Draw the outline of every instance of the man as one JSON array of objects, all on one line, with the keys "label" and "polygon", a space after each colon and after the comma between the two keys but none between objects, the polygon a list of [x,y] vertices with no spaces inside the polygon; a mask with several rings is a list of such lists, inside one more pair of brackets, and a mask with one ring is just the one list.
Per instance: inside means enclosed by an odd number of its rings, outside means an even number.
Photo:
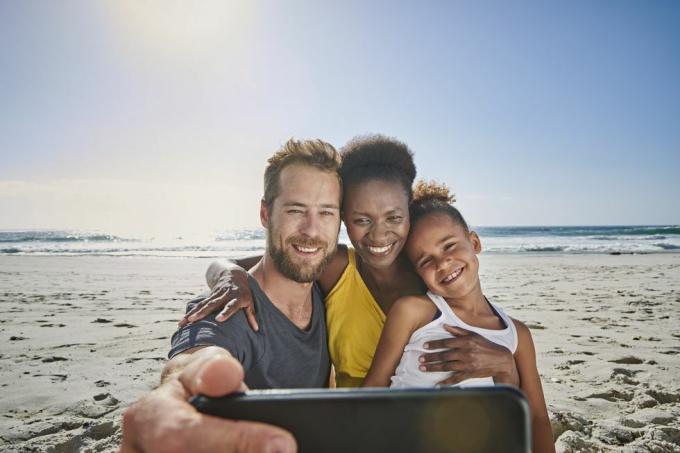
[{"label": "man", "polygon": [[223,323],[216,323],[213,317],[183,327],[174,334],[170,359],[163,370],[160,387],[130,408],[124,416],[122,452],[155,450],[172,451],[208,451],[239,449],[290,451],[295,449],[295,442],[288,432],[262,424],[222,420],[197,413],[186,401],[196,393],[218,396],[243,389],[243,382],[253,388],[323,387],[327,385],[330,371],[322,299],[314,284],[335,252],[340,224],[341,186],[337,171],[340,162],[338,154],[332,146],[319,140],[302,142],[290,140],[269,160],[265,175],[265,191],[260,210],[261,223],[267,230],[267,243],[264,257],[250,270],[249,285],[254,295],[260,331],[252,332],[243,313]]}]

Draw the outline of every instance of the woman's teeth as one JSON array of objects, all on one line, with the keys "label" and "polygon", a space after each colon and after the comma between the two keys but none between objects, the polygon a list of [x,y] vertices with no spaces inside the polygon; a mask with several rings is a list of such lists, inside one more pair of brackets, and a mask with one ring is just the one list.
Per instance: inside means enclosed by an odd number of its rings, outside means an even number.
[{"label": "woman's teeth", "polygon": [[381,247],[377,247],[367,246],[367,248],[372,254],[383,255],[388,253],[394,244],[394,243]]},{"label": "woman's teeth", "polygon": [[462,273],[463,269],[462,267],[453,272],[447,276],[442,280],[442,283],[448,283],[454,280],[455,279]]}]

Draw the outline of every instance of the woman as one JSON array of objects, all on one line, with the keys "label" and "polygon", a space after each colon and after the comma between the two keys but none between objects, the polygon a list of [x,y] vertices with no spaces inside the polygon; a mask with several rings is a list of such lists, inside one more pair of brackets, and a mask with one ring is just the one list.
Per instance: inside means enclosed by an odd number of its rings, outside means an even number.
[{"label": "woman", "polygon": [[[379,135],[354,137],[341,151],[343,162],[339,171],[343,184],[343,219],[352,247],[340,246],[318,282],[325,296],[330,355],[335,369],[337,387],[359,387],[368,371],[385,321],[385,315],[400,296],[425,294],[426,288],[402,252],[409,230],[409,208],[416,171],[411,152],[404,143]],[[453,384],[467,378],[479,376],[493,376],[496,382],[519,384],[517,371],[511,352],[475,334],[461,329],[453,328],[448,331],[457,337],[430,342],[430,348],[445,350],[426,354],[421,359],[427,371],[455,372],[440,384]],[[209,313],[224,307],[217,320],[224,320],[240,308],[245,308],[251,325],[257,326],[248,292],[240,290],[247,287],[246,273],[239,266],[212,263],[206,275],[213,292],[204,302],[186,315],[180,325],[200,319]],[[236,261],[238,265],[249,269],[260,257]]]}]

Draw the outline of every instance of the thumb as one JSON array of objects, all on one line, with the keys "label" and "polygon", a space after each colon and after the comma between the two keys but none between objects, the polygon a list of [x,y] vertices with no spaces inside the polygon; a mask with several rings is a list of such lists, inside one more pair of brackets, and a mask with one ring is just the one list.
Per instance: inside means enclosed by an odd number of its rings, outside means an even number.
[{"label": "thumb", "polygon": [[242,391],[244,374],[241,364],[224,349],[215,347],[210,347],[196,352],[196,359],[186,366],[178,378],[189,395],[196,395],[200,394],[213,397],[223,396],[238,391]]},{"label": "thumb", "polygon": [[446,324],[445,323],[444,327],[448,332],[456,336],[463,336],[470,335],[474,334],[474,332],[461,328],[462,327],[453,326]]}]

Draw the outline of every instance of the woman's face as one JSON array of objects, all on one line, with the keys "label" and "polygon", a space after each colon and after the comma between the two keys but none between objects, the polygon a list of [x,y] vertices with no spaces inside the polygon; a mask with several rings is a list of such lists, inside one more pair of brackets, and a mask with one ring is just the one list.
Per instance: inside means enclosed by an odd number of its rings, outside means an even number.
[{"label": "woman's face", "polygon": [[343,205],[343,217],[350,240],[365,264],[371,267],[382,268],[390,266],[396,260],[403,248],[407,238],[409,230],[408,196],[401,184],[397,182],[378,180],[372,180],[354,185],[347,190]]}]

